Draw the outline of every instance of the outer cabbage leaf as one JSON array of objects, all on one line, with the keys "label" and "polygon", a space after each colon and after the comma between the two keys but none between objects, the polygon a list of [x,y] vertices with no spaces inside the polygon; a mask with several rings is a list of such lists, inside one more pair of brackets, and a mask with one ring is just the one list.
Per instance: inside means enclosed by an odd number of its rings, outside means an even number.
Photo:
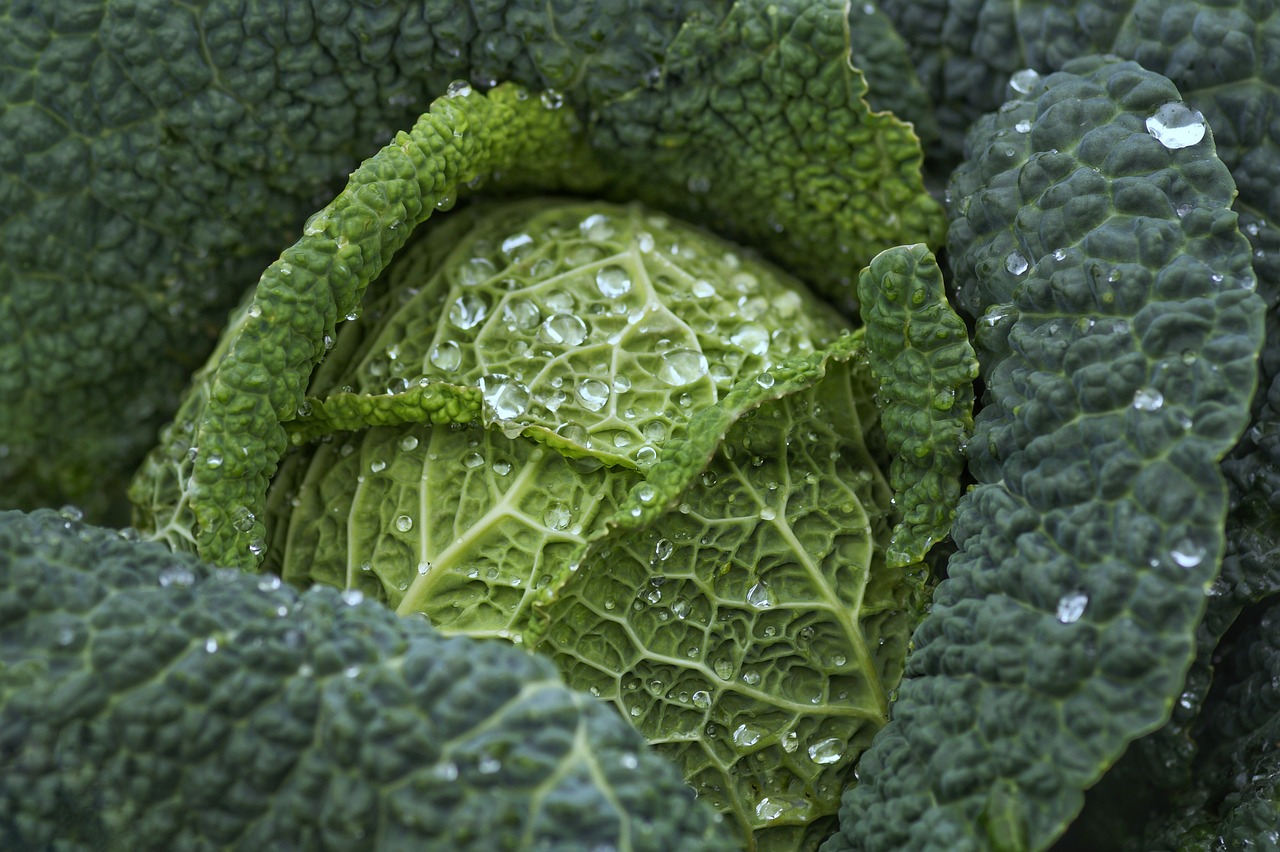
[{"label": "outer cabbage leaf", "polygon": [[882,1],[883,7],[906,34],[922,78],[936,100],[950,157],[958,156],[963,129],[981,113],[995,108],[1004,98],[1008,81],[1025,93],[1037,74],[1013,74],[1025,67],[1048,73],[1075,57],[1096,53],[1115,54],[1171,78],[1187,103],[1202,113],[1212,128],[1219,158],[1229,167],[1240,194],[1235,204],[1243,231],[1253,249],[1258,288],[1268,306],[1267,350],[1259,362],[1260,392],[1254,406],[1251,427],[1223,464],[1231,487],[1231,527],[1223,567],[1224,585],[1213,605],[1223,610],[1219,620],[1228,621],[1235,608],[1280,588],[1275,556],[1280,537],[1280,297],[1280,149],[1280,7],[1275,0],[1200,2],[1193,0],[1127,0],[1120,2],[1061,0],[926,0],[922,2]]},{"label": "outer cabbage leaf", "polygon": [[1202,749],[1194,766],[1194,776],[1189,788],[1148,822],[1143,848],[1155,850],[1275,849],[1280,847],[1280,695],[1276,687],[1280,680],[1280,613],[1273,600],[1248,611],[1242,620],[1247,622],[1227,639],[1230,648],[1219,656],[1219,673],[1196,733]]},{"label": "outer cabbage leaf", "polygon": [[980,484],[961,501],[954,532],[959,549],[917,635],[893,719],[859,766],[865,782],[848,793],[842,811],[842,835],[830,848],[1044,848],[1079,810],[1083,794],[1132,739],[1164,723],[1191,661],[1195,632],[1223,547],[1226,487],[1216,465],[1246,426],[1262,332],[1262,303],[1255,293],[1249,251],[1228,208],[1235,188],[1203,124],[1190,120],[1181,146],[1162,144],[1147,126],[1160,109],[1181,109],[1178,92],[1167,80],[1132,64],[1088,60],[1047,78],[1031,100],[1013,102],[976,126],[967,144],[971,158],[953,179],[954,216],[949,242],[961,300],[979,318],[978,351],[988,389],[968,455]]},{"label": "outer cabbage leaf", "polygon": [[[941,219],[921,183],[919,148],[908,125],[866,107],[862,76],[849,66],[846,7],[836,2],[780,4],[745,0],[734,7],[722,28],[692,18],[668,52],[656,85],[643,87],[584,112],[582,129],[557,96],[520,101],[518,89],[496,89],[489,97],[459,89],[456,97],[437,101],[414,133],[395,141],[358,170],[338,200],[311,219],[302,240],[263,275],[252,311],[201,388],[187,405],[135,491],[142,503],[160,494],[162,504],[146,510],[140,524],[148,529],[191,528],[204,556],[226,564],[252,565],[264,547],[261,494],[285,444],[278,422],[292,418],[302,400],[303,386],[338,318],[356,313],[363,290],[435,204],[449,205],[461,184],[500,173],[503,186],[588,189],[606,184],[609,194],[646,199],[697,215],[699,221],[753,242],[851,305],[853,270],[880,246],[936,234]],[[165,504],[192,508],[196,520],[168,521]],[[191,466],[190,448],[206,455]],[[231,515],[251,519],[236,526]]]},{"label": "outer cabbage leaf", "polygon": [[709,850],[726,848],[722,822],[625,723],[588,696],[567,690],[550,664],[508,646],[442,636],[419,619],[401,620],[377,603],[322,587],[300,594],[276,579],[215,570],[193,558],[48,512],[0,514],[0,745],[6,761],[0,780],[0,839],[6,847],[121,850],[226,847],[255,848],[492,850],[502,848]]},{"label": "outer cabbage leaf", "polygon": [[[181,4],[8,0],[0,4],[0,193],[6,253],[0,264],[0,428],[2,500],[32,504],[105,491],[115,497],[113,477],[139,456],[157,422],[172,412],[179,383],[212,347],[226,310],[279,246],[296,237],[302,220],[366,157],[457,79],[487,91],[502,80],[528,86],[577,115],[616,175],[645,175],[645,198],[681,205],[705,178],[680,167],[714,157],[716,187],[704,208],[735,235],[826,273],[836,267],[811,262],[834,221],[865,223],[877,240],[893,231],[888,214],[901,214],[896,240],[940,237],[941,215],[920,188],[917,146],[908,127],[889,116],[872,117],[858,96],[865,88],[846,60],[854,17],[842,3],[606,2],[560,6],[526,0],[476,4],[423,0],[313,6],[207,0]],[[671,169],[664,183],[635,144],[653,133]],[[823,188],[835,181],[878,174],[844,199]],[[824,138],[806,151],[805,172],[788,154]],[[822,133],[828,109],[838,112],[830,134]],[[759,98],[733,99],[747,85]]]}]

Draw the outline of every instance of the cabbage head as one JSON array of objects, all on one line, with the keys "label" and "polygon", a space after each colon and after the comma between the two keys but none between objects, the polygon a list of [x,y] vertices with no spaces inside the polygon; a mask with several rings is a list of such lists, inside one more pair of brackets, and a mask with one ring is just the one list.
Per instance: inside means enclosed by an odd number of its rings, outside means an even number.
[{"label": "cabbage head", "polygon": [[[883,725],[925,594],[925,569],[918,559],[886,560],[898,516],[864,328],[856,331],[798,281],[744,249],[643,206],[537,198],[460,207],[408,245],[371,289],[362,311],[332,337],[294,418],[284,423],[291,444],[267,492],[263,566],[296,585],[321,584],[358,591],[405,614],[420,613],[444,632],[510,640],[551,656],[570,684],[609,702],[679,764],[699,795],[735,817],[741,828],[789,845],[828,834],[852,764]],[[194,527],[181,499],[150,507],[146,525],[158,534]],[[172,467],[157,463],[135,484],[135,495],[172,494]],[[259,520],[243,508],[235,521],[244,528]],[[204,400],[199,383],[187,406]]]}]

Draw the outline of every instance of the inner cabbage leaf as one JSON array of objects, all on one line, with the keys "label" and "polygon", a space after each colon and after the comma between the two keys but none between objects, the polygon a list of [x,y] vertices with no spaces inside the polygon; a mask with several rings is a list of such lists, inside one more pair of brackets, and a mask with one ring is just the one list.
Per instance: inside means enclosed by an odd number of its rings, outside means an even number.
[{"label": "inner cabbage leaf", "polygon": [[357,322],[345,324],[312,380],[307,403],[287,426],[295,441],[268,493],[266,567],[293,581],[356,589],[406,613],[423,613],[444,632],[509,639],[548,652],[573,685],[612,702],[681,767],[699,794],[733,816],[757,848],[809,846],[827,834],[856,758],[883,724],[924,594],[921,565],[888,568],[884,554],[896,517],[873,395],[876,389],[861,337],[797,282],[733,246],[645,208],[539,200],[463,209],[404,251]]}]

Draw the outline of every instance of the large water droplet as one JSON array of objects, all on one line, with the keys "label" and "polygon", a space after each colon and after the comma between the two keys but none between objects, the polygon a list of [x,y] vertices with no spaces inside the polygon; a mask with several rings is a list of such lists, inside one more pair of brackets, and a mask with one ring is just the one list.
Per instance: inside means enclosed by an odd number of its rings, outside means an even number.
[{"label": "large water droplet", "polygon": [[1141,388],[1134,393],[1132,404],[1133,408],[1143,411],[1154,411],[1158,410],[1163,406],[1164,400],[1163,396],[1161,392],[1152,388]]},{"label": "large water droplet", "polygon": [[429,356],[430,363],[438,369],[448,372],[456,371],[462,362],[462,352],[457,342],[446,340],[435,344],[430,351]]},{"label": "large water droplet", "polygon": [[555,530],[562,530],[567,529],[572,520],[572,513],[568,506],[562,503],[557,502],[548,506],[543,515],[543,521],[548,528]]},{"label": "large water droplet", "polygon": [[732,739],[735,744],[741,748],[748,748],[758,743],[765,733],[764,729],[745,723],[738,726],[734,731],[732,735]]},{"label": "large water droplet", "polygon": [[748,322],[739,326],[730,337],[730,341],[745,352],[758,356],[763,355],[768,351],[770,338],[768,330],[759,324]]},{"label": "large water droplet", "polygon": [[776,601],[772,591],[764,580],[760,580],[749,589],[746,596],[746,602],[753,607],[760,609],[772,607]]},{"label": "large water droplet", "polygon": [[1189,147],[1200,142],[1206,135],[1207,127],[1204,117],[1201,113],[1180,102],[1171,102],[1163,105],[1146,120],[1146,130],[1168,149],[1179,149]]},{"label": "large water droplet", "polygon": [[395,519],[394,523],[397,530],[406,533],[411,531],[414,525],[413,520],[410,516],[402,514]]},{"label": "large water droplet", "polygon": [[700,709],[705,709],[711,706],[711,696],[709,692],[700,689],[692,694],[691,699],[693,706]]},{"label": "large water droplet", "polygon": [[1012,90],[1019,94],[1029,94],[1036,90],[1042,83],[1041,75],[1033,69],[1027,68],[1015,72],[1011,77],[1009,85]]},{"label": "large water droplet", "polygon": [[713,664],[713,669],[718,677],[724,680],[731,680],[733,673],[733,664],[729,659],[725,658],[717,659]]},{"label": "large water droplet", "polygon": [[1005,266],[1007,271],[1015,275],[1021,275],[1026,272],[1029,267],[1027,259],[1021,254],[1015,251],[1010,253],[1006,258]]},{"label": "large water droplet", "polygon": [[528,406],[530,397],[528,389],[524,385],[505,375],[499,374],[492,374],[480,378],[479,385],[483,399],[491,407],[496,418],[502,420],[508,420],[519,416],[525,412]]},{"label": "large water droplet", "polygon": [[572,346],[578,345],[586,339],[588,331],[586,326],[582,319],[571,314],[553,314],[543,323],[538,336],[543,342],[555,345]]},{"label": "large water droplet", "polygon": [[341,597],[344,603],[349,606],[355,606],[361,603],[364,599],[363,593],[357,589],[349,588],[341,591]]},{"label": "large water droplet", "polygon": [[575,393],[583,407],[591,411],[598,411],[603,408],[610,398],[610,389],[606,383],[597,379],[584,379],[576,386]]},{"label": "large water droplet", "polygon": [[476,294],[470,293],[459,297],[452,303],[449,309],[449,322],[458,328],[465,330],[473,328],[483,320],[487,313],[488,306],[484,299]]},{"label": "large water droplet", "polygon": [[706,375],[708,370],[708,361],[702,353],[688,349],[676,349],[661,356],[659,369],[657,375],[660,380],[672,386],[680,386],[688,384]]},{"label": "large water droplet", "polygon": [[541,319],[541,313],[537,305],[531,299],[520,297],[506,303],[503,308],[503,319],[512,329],[530,330],[538,326]]},{"label": "large water droplet", "polygon": [[446,97],[452,98],[461,97],[466,97],[472,93],[472,88],[470,83],[465,80],[455,80],[448,85],[446,89]]},{"label": "large water droplet", "polygon": [[579,224],[580,231],[584,238],[594,241],[602,241],[607,240],[614,236],[615,230],[608,216],[602,213],[596,213],[588,216]]},{"label": "large water droplet", "polygon": [[825,738],[810,745],[807,751],[810,758],[813,762],[824,765],[832,764],[839,761],[845,752],[846,746],[845,742],[838,738]]},{"label": "large water droplet", "polygon": [[1088,597],[1084,593],[1076,592],[1062,596],[1058,602],[1056,612],[1056,619],[1065,624],[1076,623],[1083,615],[1088,603]]},{"label": "large water droplet", "polygon": [[1207,551],[1190,538],[1185,538],[1176,545],[1171,553],[1172,557],[1177,565],[1184,568],[1191,568],[1199,566]]},{"label": "large water droplet", "polygon": [[632,283],[628,273],[622,266],[610,265],[599,270],[596,275],[596,284],[601,294],[607,298],[618,298],[628,293],[632,287]]}]

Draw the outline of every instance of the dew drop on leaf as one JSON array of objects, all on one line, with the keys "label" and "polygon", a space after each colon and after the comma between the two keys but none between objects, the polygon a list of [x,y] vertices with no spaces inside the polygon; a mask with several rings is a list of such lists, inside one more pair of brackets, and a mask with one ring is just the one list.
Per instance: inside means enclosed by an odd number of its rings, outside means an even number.
[{"label": "dew drop on leaf", "polygon": [[1088,603],[1088,596],[1082,593],[1076,592],[1064,596],[1059,599],[1056,612],[1057,620],[1065,624],[1076,623],[1083,615]]},{"label": "dew drop on leaf", "polygon": [[1207,127],[1204,117],[1201,113],[1180,102],[1171,102],[1163,105],[1146,120],[1146,130],[1167,149],[1179,149],[1192,146],[1200,142],[1206,135]]},{"label": "dew drop on leaf", "polygon": [[1160,391],[1150,388],[1141,388],[1134,393],[1132,407],[1138,410],[1145,411],[1154,411],[1158,410],[1163,406],[1164,400],[1162,393]]},{"label": "dew drop on leaf", "polygon": [[838,762],[844,754],[846,747],[845,742],[838,738],[825,738],[810,745],[807,750],[810,759],[815,763],[826,765]]},{"label": "dew drop on leaf", "polygon": [[1170,554],[1178,566],[1185,568],[1192,568],[1198,566],[1204,558],[1206,551],[1189,537],[1179,542]]},{"label": "dew drop on leaf", "polygon": [[483,399],[491,408],[495,417],[500,420],[508,420],[518,417],[527,410],[530,397],[528,389],[522,384],[508,376],[501,374],[491,374],[480,378],[479,385]]},{"label": "dew drop on leaf", "polygon": [[708,371],[708,361],[702,353],[689,349],[676,349],[661,356],[657,377],[666,384],[677,387],[689,384],[706,375]]}]

